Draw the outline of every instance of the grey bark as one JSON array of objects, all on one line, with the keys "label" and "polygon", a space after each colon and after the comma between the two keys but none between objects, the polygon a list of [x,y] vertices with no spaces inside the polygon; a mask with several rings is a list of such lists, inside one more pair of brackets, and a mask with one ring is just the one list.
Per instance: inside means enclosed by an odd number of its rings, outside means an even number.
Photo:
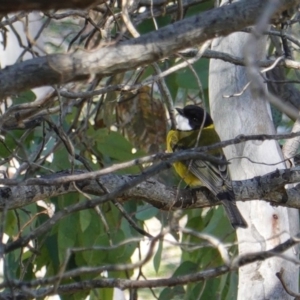
[{"label": "grey bark", "polygon": [[[211,59],[209,84],[211,112],[216,124],[216,128],[223,140],[229,139],[241,134],[248,134],[275,133],[270,114],[269,105],[261,95],[251,93],[251,88],[244,91],[241,96],[224,100],[224,95],[230,95],[241,92],[248,81],[246,68]],[[241,254],[269,249],[280,243],[290,236],[290,230],[288,209],[280,207],[274,207],[260,201],[252,201],[238,204],[241,211],[250,226],[247,230],[238,230],[239,253]],[[275,273],[283,270],[285,279],[288,285],[292,290],[297,291],[298,285],[298,267],[292,263],[280,258],[273,258],[265,262],[258,262],[239,269],[238,299],[287,299],[291,298],[285,291],[275,275]],[[231,161],[230,170],[233,180],[240,180],[262,175],[278,168],[285,168],[284,164],[280,162],[282,158],[282,154],[276,141],[255,142],[251,141],[242,144],[225,148],[226,159],[235,158]],[[250,37],[244,33],[236,33],[224,38],[218,38],[213,41],[212,49],[238,56],[245,51]],[[256,49],[256,59],[262,59],[265,55],[265,39],[258,41],[259,48]],[[297,254],[292,249],[284,253],[289,257],[297,258]],[[294,219],[294,224],[298,227],[298,219]]]},{"label": "grey bark", "polygon": [[[70,54],[55,54],[37,58],[22,62],[6,68],[0,71],[0,98],[21,92],[28,89],[45,85],[59,84],[86,79],[97,74],[104,76],[132,69],[148,63],[154,62],[169,56],[179,50],[202,43],[218,36],[224,36],[230,33],[254,24],[257,17],[257,11],[261,11],[265,7],[265,2],[259,0],[247,1],[245,0],[240,2],[214,9],[192,17],[179,21],[138,38],[112,45],[106,45],[99,49],[92,51],[80,51]],[[283,11],[290,7],[294,6],[300,1],[292,0],[282,0],[280,9],[277,16]]]}]

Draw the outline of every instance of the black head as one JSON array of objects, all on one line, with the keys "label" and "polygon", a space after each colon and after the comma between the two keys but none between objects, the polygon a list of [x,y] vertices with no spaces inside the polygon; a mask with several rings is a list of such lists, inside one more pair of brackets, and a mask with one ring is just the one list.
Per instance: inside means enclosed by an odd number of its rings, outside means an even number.
[{"label": "black head", "polygon": [[[188,105],[183,108],[184,109],[178,108],[176,108],[179,114],[177,117],[177,129],[182,130],[196,130],[200,128],[202,127],[200,126],[207,127],[213,124],[213,121],[210,115],[202,108],[198,106],[194,105]],[[205,119],[204,123],[203,124],[204,117]]]}]

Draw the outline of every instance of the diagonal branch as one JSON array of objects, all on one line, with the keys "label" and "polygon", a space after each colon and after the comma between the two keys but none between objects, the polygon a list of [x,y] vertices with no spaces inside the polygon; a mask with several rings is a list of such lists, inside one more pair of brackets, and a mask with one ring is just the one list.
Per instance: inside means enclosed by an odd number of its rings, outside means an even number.
[{"label": "diagonal branch", "polygon": [[78,8],[79,9],[86,8],[94,4],[104,3],[106,0],[66,0],[62,1],[58,0],[50,0],[52,1],[44,0],[8,0],[10,1],[4,0],[0,0],[0,14],[6,14],[18,11],[26,11],[41,10],[43,11],[53,9]]},{"label": "diagonal branch", "polygon": [[[63,171],[37,178],[30,178],[24,181],[9,179],[0,179],[0,183],[5,186],[0,189],[0,209],[13,209],[25,206],[38,200],[78,191],[73,184],[73,181],[85,193],[101,196],[105,193],[96,181],[111,191],[119,191],[117,196],[125,200],[129,198],[142,198],[156,207],[167,210],[174,208],[203,207],[220,204],[210,193],[202,189],[196,196],[188,190],[178,191],[177,189],[169,188],[153,179],[146,180],[166,169],[170,168],[171,164],[177,161],[199,158],[211,161],[215,159],[207,155],[206,151],[251,140],[263,140],[290,138],[299,136],[300,132],[295,133],[275,135],[251,135],[247,136],[241,135],[233,139],[208,146],[195,149],[181,151],[174,153],[159,153],[110,166],[100,170],[88,172],[81,170],[77,170],[73,172]],[[290,188],[288,198],[284,188],[284,184],[300,182],[299,166],[292,169],[277,171],[262,176],[247,180],[233,182],[236,198],[241,200],[262,199],[291,207],[300,207],[297,200],[298,190]],[[154,163],[159,162],[138,176],[122,175],[114,175],[113,172],[130,167],[147,163]],[[217,163],[227,163],[218,160]],[[106,199],[106,201],[110,200],[112,195]],[[86,209],[85,205],[79,209]],[[88,206],[93,205],[93,200]],[[251,162],[260,164],[263,162]]]},{"label": "diagonal branch", "polygon": [[[164,58],[177,51],[199,44],[218,36],[224,36],[241,29],[254,24],[257,19],[257,12],[262,11],[265,6],[265,2],[258,0],[248,1],[244,0],[230,5],[220,7],[186,19],[179,21],[155,31],[134,39],[105,47],[99,49],[95,51],[80,51],[70,54],[55,54],[44,57],[40,57],[25,61],[6,68],[0,71],[0,80],[1,84],[0,93],[0,97],[8,96],[31,88],[46,85],[52,85],[88,79],[91,75],[98,74],[101,76],[108,75],[136,68],[145,64],[154,62]],[[297,0],[282,0],[279,13],[297,4]]]},{"label": "diagonal branch", "polygon": [[[193,282],[199,282],[225,274],[237,270],[241,267],[257,261],[263,261],[272,257],[282,257],[282,253],[300,243],[299,234],[269,250],[252,253],[240,256],[234,259],[230,265],[224,265],[185,275],[168,278],[151,279],[143,280],[118,279],[110,278],[105,278],[94,280],[87,280],[69,284],[61,284],[55,292],[59,294],[67,294],[94,288],[112,288],[116,287],[123,290],[131,288],[153,288],[169,286],[169,287],[187,284]],[[12,281],[3,283],[2,286],[12,286],[16,288],[32,287],[31,282],[21,282],[13,279]],[[36,290],[37,297],[40,295],[51,295],[53,290],[52,287],[44,287]],[[48,278],[39,280],[39,284],[43,285],[47,284]],[[97,272],[100,267],[98,268],[91,268],[88,270]],[[80,269],[72,271],[77,273],[77,275],[80,275]],[[5,297],[8,293],[2,293],[0,297]],[[86,269],[82,269],[83,271],[87,271]]]},{"label": "diagonal branch", "polygon": [[[156,169],[156,166],[152,168],[150,173],[145,172],[144,174],[136,177],[110,174],[99,178],[101,185],[108,186],[113,192],[103,195],[103,190],[95,180],[88,185],[89,181],[82,182],[80,187],[85,192],[96,194],[101,194],[100,198],[74,204],[67,207],[63,210],[58,212],[52,217],[25,236],[23,236],[5,246],[6,253],[27,245],[29,241],[49,231],[53,225],[72,213],[82,210],[92,208],[111,199],[116,198],[120,201],[124,201],[130,199],[142,199],[159,208],[165,210],[202,207],[210,206],[220,204],[216,200],[206,188],[201,188],[197,191],[184,189],[179,191],[177,188],[169,188],[155,180],[145,180],[152,176]],[[244,182],[235,182],[234,187],[234,192],[240,191],[236,195],[237,199],[247,200],[261,198],[266,199],[269,193],[268,201],[274,203],[287,206],[295,205],[295,207],[299,207],[299,192],[293,193],[290,200],[284,189],[285,184],[296,181],[300,181],[300,168],[295,168],[290,170],[277,170],[269,174],[251,179]],[[32,202],[40,199],[55,195],[55,187],[28,186],[26,191],[20,189],[17,185],[16,187],[6,188],[7,196],[12,195],[14,190],[18,191],[19,198],[25,195],[29,195],[28,200]],[[69,189],[74,186],[71,184],[62,184],[57,187],[60,191],[64,189],[63,193],[75,191]],[[7,205],[11,205],[10,200],[5,198]],[[34,194],[37,190],[41,191],[39,195]],[[46,194],[50,189],[50,195]],[[272,190],[272,187],[277,188]],[[0,190],[1,195],[3,190]]]}]

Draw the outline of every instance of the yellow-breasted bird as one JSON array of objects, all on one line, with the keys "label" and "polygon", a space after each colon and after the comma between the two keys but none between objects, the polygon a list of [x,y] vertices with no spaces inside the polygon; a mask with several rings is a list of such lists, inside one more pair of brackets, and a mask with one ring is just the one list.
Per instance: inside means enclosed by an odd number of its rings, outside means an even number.
[{"label": "yellow-breasted bird", "polygon": [[[190,161],[178,161],[173,164],[176,171],[186,184],[192,187],[206,186],[223,204],[231,225],[235,228],[246,228],[247,224],[236,205],[235,198],[232,188],[229,172],[226,164],[216,164],[211,162],[198,159]],[[215,130],[211,116],[200,107],[195,105],[189,105],[182,108],[176,108],[178,114],[176,117],[177,126],[176,130],[170,130],[167,136],[167,151],[170,152],[197,147],[211,145],[220,142],[220,138]],[[221,148],[208,151],[208,154],[212,155],[219,159],[226,159]]]}]

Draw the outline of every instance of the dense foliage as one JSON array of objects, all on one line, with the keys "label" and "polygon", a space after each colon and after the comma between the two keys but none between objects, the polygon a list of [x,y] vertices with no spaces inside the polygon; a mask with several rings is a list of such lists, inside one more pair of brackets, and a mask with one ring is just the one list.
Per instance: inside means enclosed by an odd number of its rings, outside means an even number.
[{"label": "dense foliage", "polygon": [[[11,210],[3,210],[1,217],[1,231],[4,235],[3,243],[9,244],[31,234],[30,243],[7,252],[4,258],[4,279],[12,285],[5,285],[4,292],[32,297],[58,293],[62,299],[112,299],[114,283],[102,279],[129,279],[137,285],[130,289],[130,284],[125,286],[130,299],[232,299],[236,297],[237,275],[234,271],[205,281],[187,282],[169,287],[158,280],[138,287],[139,282],[150,279],[173,278],[224,265],[224,259],[218,248],[217,241],[225,244],[231,256],[236,254],[235,233],[224,214],[223,208],[162,211],[143,201],[114,198],[92,208],[88,208],[88,202],[98,197],[82,192],[79,183],[76,192],[64,193]],[[26,179],[67,171],[71,173],[79,169],[87,171],[97,170],[152,154],[164,152],[166,132],[170,126],[168,108],[193,103],[209,107],[208,92],[208,74],[209,60],[204,57],[197,59],[197,50],[193,49],[188,52],[173,55],[161,61],[105,77],[92,73],[87,80],[54,86],[50,89],[44,89],[38,97],[30,90],[3,100],[1,107],[1,121],[2,131],[0,153],[3,178],[17,179],[19,185]],[[9,42],[15,38],[20,51],[14,59],[16,63],[25,59],[57,53],[72,53],[80,49],[94,51],[109,44],[131,39],[130,25],[124,17],[124,6],[118,1],[111,1],[85,10],[68,10],[29,14],[21,13],[21,21],[11,16],[2,18],[2,32],[5,51],[12,51]],[[214,1],[195,0],[172,2],[140,0],[127,7],[131,22],[140,35],[155,31],[164,26],[214,8]],[[170,168],[154,177],[168,186],[185,187]],[[133,164],[113,173],[138,175],[143,173],[152,163]],[[67,214],[68,209],[81,202],[87,202],[86,208]],[[274,110],[275,120],[282,125],[282,114]],[[40,234],[38,230],[47,223],[47,234]],[[172,70],[168,76],[159,78],[160,72]],[[49,223],[53,215],[60,213],[61,217]],[[270,44],[270,54],[275,54],[276,48]],[[194,57],[194,64],[189,63],[190,56]],[[22,283],[31,283],[25,288]],[[105,193],[113,192],[104,188]]]}]

